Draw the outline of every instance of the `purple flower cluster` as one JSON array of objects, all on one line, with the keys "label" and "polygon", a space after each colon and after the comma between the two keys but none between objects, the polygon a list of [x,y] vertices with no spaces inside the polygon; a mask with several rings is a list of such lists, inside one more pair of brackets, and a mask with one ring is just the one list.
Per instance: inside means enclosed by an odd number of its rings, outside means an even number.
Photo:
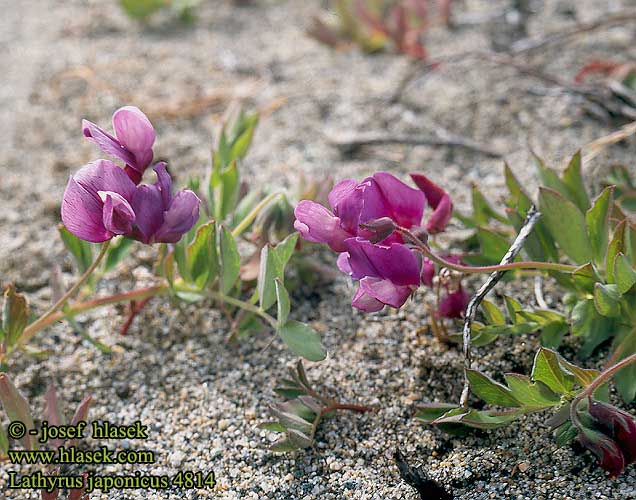
[{"label": "purple flower cluster", "polygon": [[118,109],[113,116],[115,138],[94,124],[84,120],[83,125],[84,135],[97,144],[102,151],[125,162],[126,166],[122,169],[111,161],[102,159],[87,164],[70,178],[63,197],[61,212],[62,221],[69,231],[81,239],[92,242],[103,242],[117,235],[124,235],[147,244],[158,242],[175,243],[198,221],[200,200],[191,190],[181,190],[172,196],[172,182],[164,161],[153,166],[158,180],[151,185],[139,185],[145,170],[152,161],[155,132],[148,118],[137,108],[128,106]]},{"label": "purple flower cluster", "polygon": [[[329,195],[330,210],[314,201],[304,200],[296,206],[294,226],[307,241],[326,243],[335,251],[339,253],[338,268],[359,282],[359,288],[352,301],[353,306],[367,312],[379,311],[386,305],[401,307],[420,284],[432,285],[435,272],[434,264],[406,245],[400,233],[393,230],[398,226],[417,232],[437,233],[444,230],[452,215],[452,203],[449,196],[445,191],[421,174],[410,174],[419,189],[414,189],[387,172],[379,172],[359,182],[349,179],[338,182]],[[453,316],[457,311],[457,297],[448,296],[447,316]],[[427,201],[432,210],[425,227],[421,227]]]}]

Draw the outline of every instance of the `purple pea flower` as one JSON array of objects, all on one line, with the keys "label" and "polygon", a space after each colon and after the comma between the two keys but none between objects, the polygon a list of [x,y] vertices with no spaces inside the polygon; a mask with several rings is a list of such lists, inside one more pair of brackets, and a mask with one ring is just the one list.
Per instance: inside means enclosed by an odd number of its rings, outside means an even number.
[{"label": "purple pea flower", "polygon": [[152,125],[144,113],[134,106],[125,106],[117,110],[113,115],[112,120],[115,137],[111,135],[95,124],[87,120],[82,120],[82,128],[84,136],[98,145],[103,152],[121,160],[126,164],[125,171],[136,185],[140,183],[145,169],[151,164],[153,157],[152,147],[155,140],[155,132]]},{"label": "purple pea flower", "polygon": [[426,228],[429,233],[434,234],[444,231],[452,216],[453,206],[452,202],[448,193],[439,186],[422,174],[416,173],[411,173],[410,175],[413,181],[424,194],[428,203],[432,207],[433,211],[428,220]]},{"label": "purple pea flower", "polygon": [[172,183],[164,161],[155,165],[154,169],[158,179],[155,184],[137,186],[132,198],[131,205],[137,216],[136,227],[133,233],[133,237],[147,244],[156,242],[175,243],[194,226],[199,217],[199,199],[191,190],[182,190],[172,196]]},{"label": "purple pea flower", "polygon": [[61,212],[63,222],[69,231],[81,239],[92,242],[103,242],[117,235],[124,235],[148,244],[157,242],[172,243],[177,242],[198,220],[199,200],[193,192],[188,190],[179,191],[173,198],[171,191],[171,180],[164,163],[159,163],[154,168],[158,178],[156,184],[136,186],[126,173],[113,162],[106,160],[98,160],[85,166],[70,178],[63,197]]},{"label": "purple pea flower", "polygon": [[108,240],[117,235],[129,233],[136,218],[130,202],[137,187],[123,170],[113,163],[107,160],[97,160],[85,166],[69,179],[63,198],[61,209],[62,221],[69,231],[81,239],[92,242],[102,242]]},{"label": "purple pea flower", "polygon": [[[329,202],[333,211],[329,210],[317,203],[307,200],[300,201],[295,210],[296,219],[294,226],[301,234],[303,238],[309,241],[327,243],[334,251],[341,252],[345,251],[344,241],[349,238],[360,236],[367,239],[372,236],[372,232],[360,227],[364,223],[385,217],[389,218],[399,225],[408,228],[420,226],[426,198],[422,192],[408,186],[392,175],[385,172],[379,172],[359,183],[351,179],[341,181],[335,185],[329,196]],[[386,238],[384,242],[402,242],[402,237],[394,233]]]},{"label": "purple pea flower", "polygon": [[470,295],[464,290],[460,283],[458,287],[454,292],[447,289],[447,294],[439,301],[437,313],[439,316],[447,318],[460,318],[464,316],[466,308],[470,299]]},{"label": "purple pea flower", "polygon": [[419,189],[412,188],[387,172],[379,172],[361,182],[350,179],[344,180],[335,185],[328,198],[331,210],[313,201],[302,200],[295,209],[295,227],[305,240],[326,243],[339,254],[338,267],[360,283],[352,302],[353,307],[370,312],[379,310],[385,305],[400,307],[420,284],[432,285],[435,269],[431,261],[416,254],[414,250],[405,245],[402,236],[395,229],[400,226],[420,233],[426,200],[434,209],[426,226],[427,232],[436,233],[444,229],[452,214],[452,204],[447,193],[420,174],[411,174]]},{"label": "purple pea flower", "polygon": [[352,301],[352,306],[367,312],[379,311],[386,305],[398,308],[402,306],[420,283],[420,264],[415,254],[405,245],[398,243],[392,243],[388,245],[375,244],[358,237],[346,239],[345,244],[347,251],[338,258],[338,265],[341,270],[360,282],[359,288]]}]

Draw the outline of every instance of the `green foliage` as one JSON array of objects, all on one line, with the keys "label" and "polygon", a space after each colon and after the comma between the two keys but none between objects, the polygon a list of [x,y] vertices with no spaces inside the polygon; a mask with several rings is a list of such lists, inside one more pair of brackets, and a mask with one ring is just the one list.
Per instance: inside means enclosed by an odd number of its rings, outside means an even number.
[{"label": "green foliage", "polygon": [[[624,357],[636,352],[636,346],[625,340],[636,330],[636,225],[630,215],[634,185],[628,171],[623,167],[614,167],[595,198],[590,199],[582,173],[581,154],[576,153],[561,176],[539,158],[534,157],[542,184],[539,190],[538,204],[542,217],[523,247],[526,259],[548,262],[569,262],[579,266],[573,273],[548,272],[566,292],[566,315],[553,311],[524,311],[507,309],[508,320],[504,325],[487,302],[483,307],[486,323],[474,322],[472,336],[474,345],[483,345],[493,341],[501,334],[541,332],[542,345],[556,349],[568,331],[581,338],[578,356],[584,358],[613,337],[612,349],[625,348]],[[469,215],[456,214],[466,227],[474,229],[474,233],[465,243],[467,250],[479,249],[478,255],[470,254],[464,259],[472,264],[490,264],[498,262],[522,224],[527,211],[533,203],[509,167],[505,165],[504,173],[508,194],[506,198],[506,217],[502,218],[478,189],[473,188],[473,213]],[[617,377],[618,391],[630,402],[636,394],[625,375]]]},{"label": "green foliage", "polygon": [[[516,300],[504,295],[504,310],[499,309],[495,304],[487,300],[482,301],[481,306],[485,322],[473,321],[471,332],[472,344],[476,346],[483,346],[495,341],[501,335],[514,335],[541,332],[542,344],[547,347],[557,348],[568,329],[568,321],[566,316],[552,310],[537,309],[531,310],[524,310]],[[461,333],[450,336],[451,340],[462,342]]]},{"label": "green foliage", "polygon": [[94,258],[91,243],[80,239],[74,235],[62,225],[58,225],[58,230],[62,240],[67,250],[70,252],[74,259],[79,274],[83,274],[88,269],[92,263]]},{"label": "green foliage", "polygon": [[[188,302],[197,302],[211,296],[231,319],[232,339],[260,328],[261,321],[272,327],[293,353],[312,361],[322,360],[327,356],[317,332],[307,325],[290,319],[291,305],[289,293],[285,286],[286,270],[297,246],[298,236],[291,227],[284,231],[277,231],[278,240],[275,245],[260,237],[243,238],[242,233],[254,226],[260,215],[276,203],[276,195],[269,195],[262,200],[252,195],[256,190],[245,193],[240,188],[239,173],[240,163],[248,153],[259,117],[241,112],[232,125],[224,125],[220,134],[218,148],[214,150],[206,203],[208,213],[203,213],[197,225],[170,250],[163,251],[159,268],[170,284],[175,297]],[[267,223],[261,219],[261,228],[268,235]],[[269,312],[275,307],[277,318],[272,317]]]},{"label": "green foliage", "polygon": [[536,354],[530,378],[524,375],[512,373],[505,374],[505,385],[476,370],[465,370],[473,394],[488,404],[505,409],[488,408],[483,411],[446,403],[425,404],[417,409],[416,418],[452,433],[465,433],[467,428],[492,429],[505,426],[527,414],[557,409],[557,414],[576,395],[598,377],[599,371],[581,368],[568,362],[555,351],[543,347]]},{"label": "green foliage", "polygon": [[183,20],[188,21],[192,20],[193,14],[193,9],[200,4],[202,0],[119,0],[121,7],[128,16],[139,21],[145,21],[154,14],[160,10],[169,8]]},{"label": "green foliage", "polygon": [[316,432],[320,423],[324,417],[339,409],[346,409],[359,412],[370,411],[371,408],[344,405],[322,395],[313,388],[308,379],[302,361],[299,360],[294,367],[289,369],[289,377],[282,380],[280,385],[274,389],[276,393],[283,397],[285,401],[271,405],[270,409],[274,420],[260,424],[258,428],[283,434],[284,435],[270,446],[270,450],[274,452],[283,453],[306,448],[314,445]]},{"label": "green foliage", "polygon": [[223,221],[238,207],[240,187],[239,168],[238,163],[245,157],[251,145],[258,122],[258,114],[247,114],[241,111],[232,126],[224,125],[221,130],[217,148],[213,153],[212,168],[207,185],[208,207],[210,214],[218,221]]},{"label": "green foliage", "polygon": [[11,351],[21,336],[28,323],[29,313],[28,303],[25,297],[21,294],[17,293],[14,285],[9,285],[6,289],[4,295],[4,302],[2,312],[2,318],[0,330],[0,345],[3,352]]}]

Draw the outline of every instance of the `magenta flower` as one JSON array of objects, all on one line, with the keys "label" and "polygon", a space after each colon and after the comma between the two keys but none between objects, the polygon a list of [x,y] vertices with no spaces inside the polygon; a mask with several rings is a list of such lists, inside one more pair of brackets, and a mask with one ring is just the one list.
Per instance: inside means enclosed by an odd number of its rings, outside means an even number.
[{"label": "magenta flower", "polygon": [[[412,188],[387,172],[379,172],[359,183],[351,179],[340,181],[329,194],[330,210],[314,201],[302,200],[295,209],[296,220],[294,226],[305,240],[326,243],[335,251],[341,254],[338,259],[338,267],[360,283],[352,302],[353,307],[370,312],[379,310],[385,305],[400,307],[421,283],[431,286],[435,272],[434,264],[429,259],[423,258],[405,244],[402,235],[395,230],[398,226],[420,233],[426,200],[434,209],[426,225],[426,230],[431,233],[443,231],[452,214],[452,204],[447,193],[420,174],[411,174],[420,190]],[[455,308],[463,301],[463,296],[451,296],[446,304],[449,314],[455,314]]]},{"label": "magenta flower", "polygon": [[186,190],[179,191],[173,198],[171,191],[171,180],[164,163],[159,163],[154,167],[158,180],[155,184],[136,186],[126,173],[111,161],[105,160],[98,160],[85,166],[70,178],[63,197],[61,211],[62,221],[69,231],[81,239],[92,242],[103,242],[117,235],[124,235],[149,244],[156,242],[175,243],[184,234],[192,228],[198,219],[199,200],[193,192]]},{"label": "magenta flower", "polygon": [[464,316],[466,308],[470,299],[470,295],[466,292],[460,284],[456,290],[451,291],[447,289],[447,293],[439,302],[437,312],[439,316],[447,318],[460,318]]},{"label": "magenta flower", "polygon": [[[301,234],[303,238],[309,241],[326,243],[337,252],[345,251],[344,241],[348,238],[360,236],[367,239],[372,236],[372,232],[360,227],[361,224],[387,216],[398,225],[408,228],[419,227],[423,214],[425,199],[422,192],[408,186],[389,173],[379,172],[359,183],[350,179],[338,182],[329,195],[329,201],[333,212],[312,201],[302,200],[295,209],[296,220],[294,226]],[[391,234],[384,242],[402,242],[402,238],[396,234]]]},{"label": "magenta flower", "polygon": [[63,198],[61,210],[62,221],[69,231],[81,239],[92,242],[100,242],[108,240],[117,235],[129,233],[136,218],[130,203],[137,187],[121,168],[107,160],[98,160],[85,166],[69,179]]},{"label": "magenta flower", "polygon": [[153,160],[153,152],[152,147],[155,140],[155,132],[152,125],[144,113],[134,106],[126,106],[117,110],[113,115],[112,120],[115,137],[109,134],[95,124],[87,120],[82,121],[83,134],[93,142],[97,144],[102,151],[123,161],[126,165],[125,170],[135,184],[139,184],[145,170]]},{"label": "magenta flower", "polygon": [[341,270],[360,282],[359,288],[352,301],[352,306],[367,312],[380,311],[386,304],[397,308],[402,306],[420,283],[420,265],[417,257],[407,246],[399,243],[394,243],[387,245],[374,244],[361,238],[348,238],[345,242],[347,252],[341,254],[338,260],[338,265]]},{"label": "magenta flower", "polygon": [[453,207],[449,194],[436,184],[431,181],[424,175],[417,173],[410,173],[412,179],[418,187],[424,194],[429,205],[432,207],[433,211],[428,220],[426,228],[429,233],[434,234],[444,231],[452,216]]},{"label": "magenta flower", "polygon": [[181,190],[173,197],[171,191],[171,179],[167,171],[165,162],[159,162],[154,168],[158,180],[155,184],[138,186],[133,196],[131,205],[137,216],[136,226],[133,232],[133,237],[147,244],[156,242],[175,243],[194,226],[199,217],[199,199],[191,190]]}]

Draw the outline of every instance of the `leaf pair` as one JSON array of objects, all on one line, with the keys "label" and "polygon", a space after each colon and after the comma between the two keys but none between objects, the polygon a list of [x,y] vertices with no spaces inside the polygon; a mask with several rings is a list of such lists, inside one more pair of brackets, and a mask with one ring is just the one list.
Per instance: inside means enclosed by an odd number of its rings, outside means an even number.
[{"label": "leaf pair", "polygon": [[563,401],[576,393],[575,386],[586,387],[600,374],[597,370],[584,369],[568,362],[555,351],[543,347],[536,354],[530,377],[512,373],[504,375],[505,385],[476,370],[465,370],[473,394],[488,404],[506,409],[504,410],[490,409],[476,410],[451,404],[428,404],[419,408],[416,417],[450,432],[465,432],[465,428],[492,429],[507,425],[523,415],[561,406]]},{"label": "leaf pair", "polygon": [[[510,296],[504,296],[505,312],[501,310],[493,303],[487,300],[482,301],[481,307],[486,323],[473,322],[471,332],[472,344],[476,346],[486,345],[494,341],[501,335],[511,335],[531,333],[541,331],[542,344],[547,347],[554,348],[558,347],[568,328],[567,318],[556,311],[537,309],[531,311],[523,310],[521,304]],[[456,340],[461,340],[459,333]]]},{"label": "leaf pair", "polygon": [[250,147],[258,121],[258,114],[246,114],[242,111],[229,131],[225,124],[222,128],[217,149],[213,152],[212,167],[207,189],[209,213],[218,221],[225,221],[227,217],[233,213],[239,203],[241,186],[238,166],[238,162],[244,158]]}]

